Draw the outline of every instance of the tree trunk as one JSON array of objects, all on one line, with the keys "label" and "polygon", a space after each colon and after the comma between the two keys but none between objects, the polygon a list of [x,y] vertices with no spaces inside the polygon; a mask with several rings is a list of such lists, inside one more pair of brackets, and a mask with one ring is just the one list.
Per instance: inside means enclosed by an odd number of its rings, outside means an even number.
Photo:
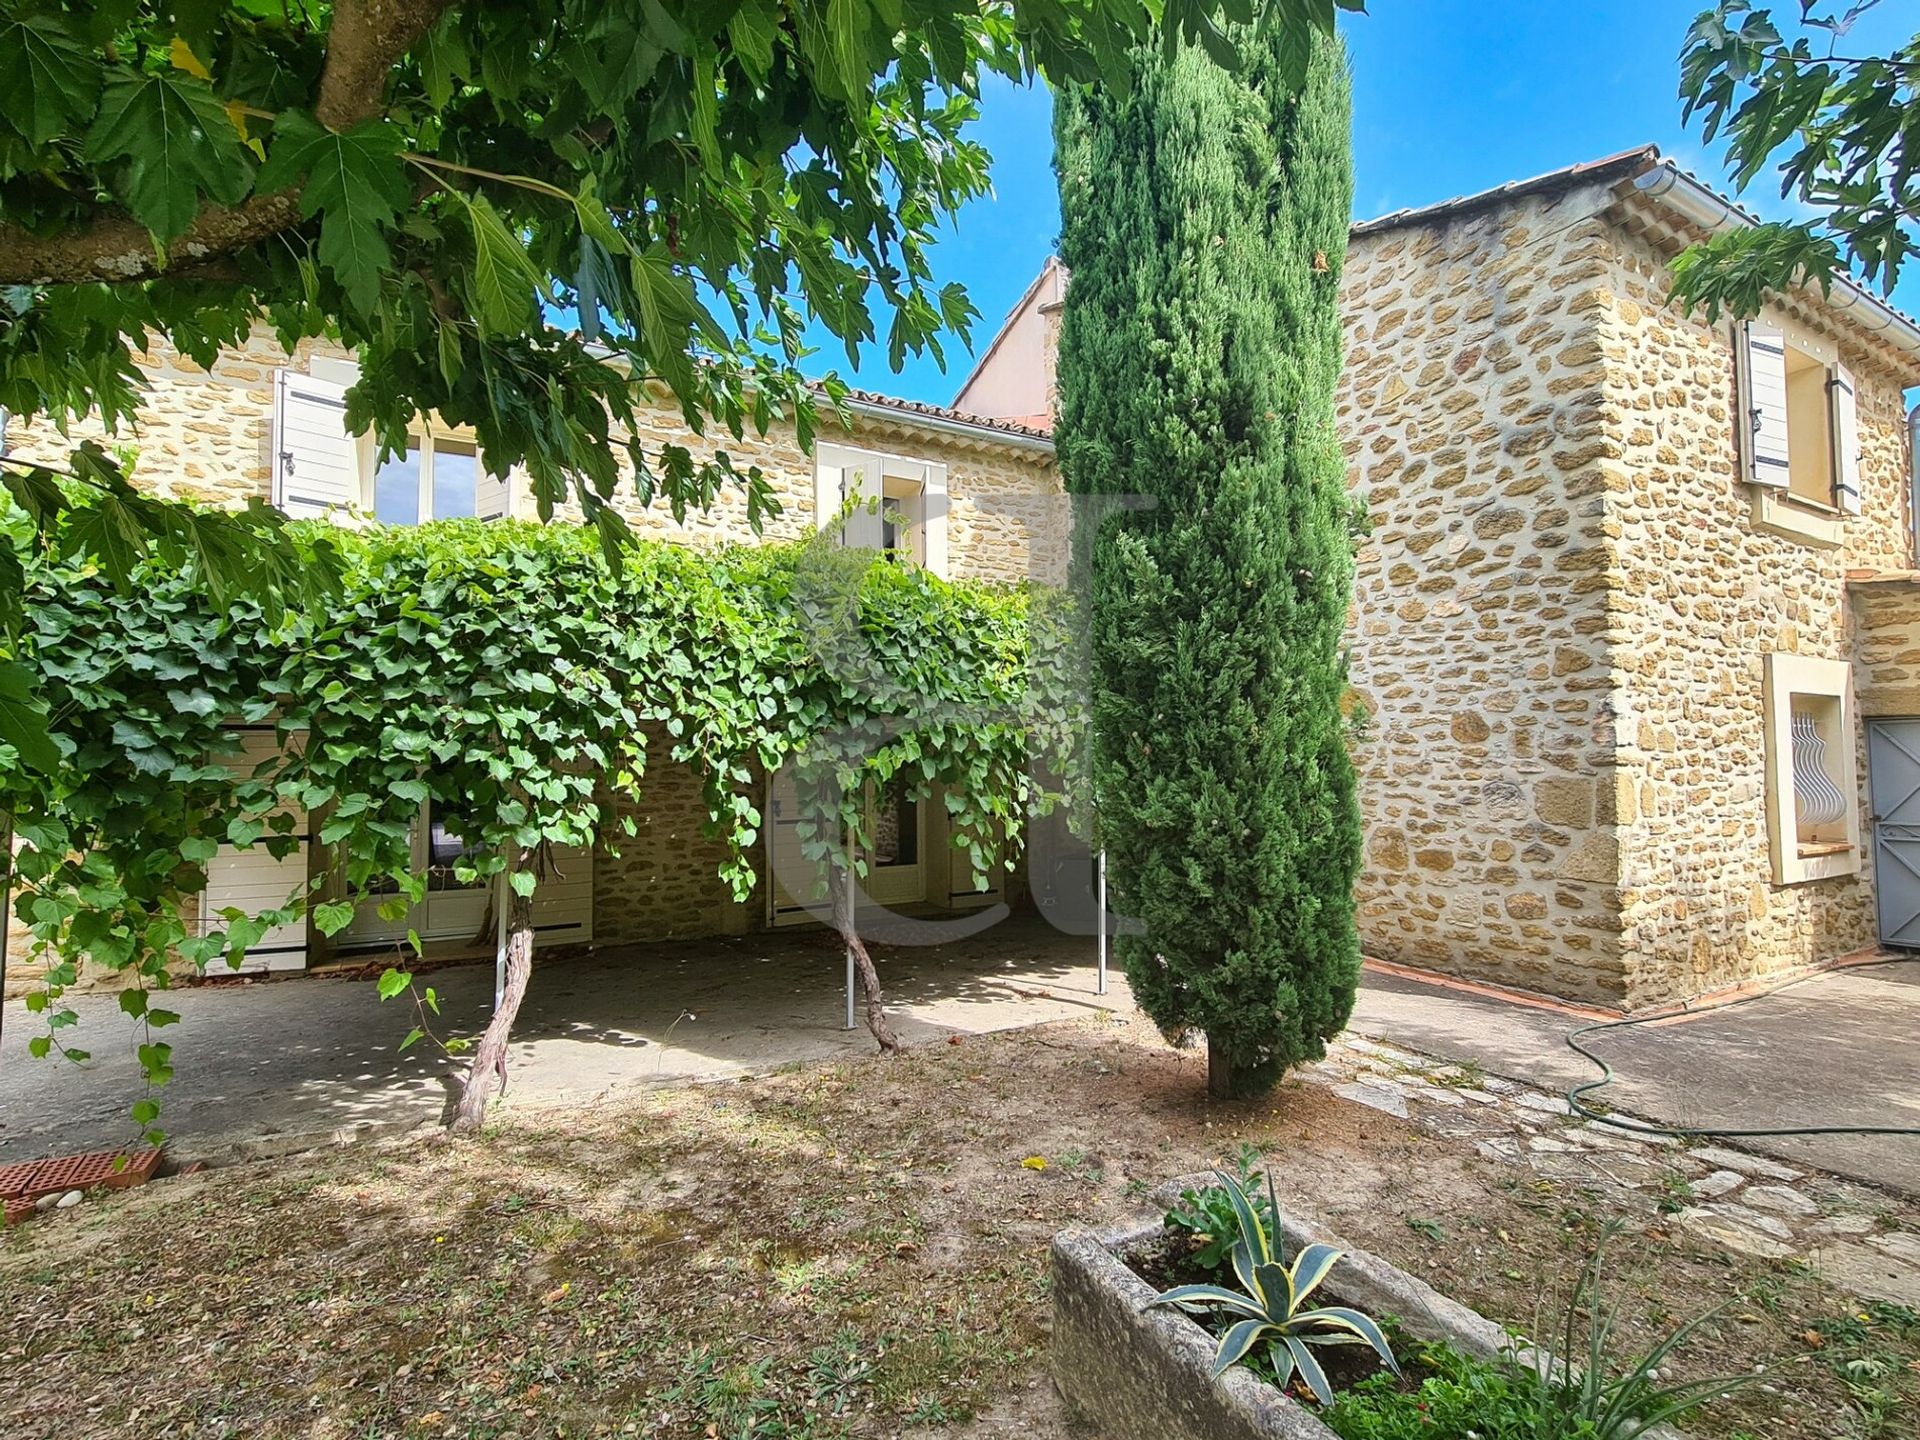
[{"label": "tree trunk", "polygon": [[531,897],[513,892],[509,903],[505,979],[500,1001],[475,1050],[472,1064],[449,1128],[455,1135],[473,1135],[482,1127],[488,1102],[496,1087],[503,1094],[507,1084],[507,1047],[513,1023],[530,982],[534,933]]},{"label": "tree trunk", "polygon": [[829,862],[829,878],[834,924],[854,962],[865,1000],[866,1024],[883,1053],[894,1054],[901,1050],[901,1042],[887,1021],[877,972],[856,927],[852,877],[848,870]]},{"label": "tree trunk", "polygon": [[1217,1099],[1239,1099],[1245,1096],[1244,1081],[1229,1056],[1209,1039],[1207,1056],[1208,1062],[1208,1092],[1210,1097]]}]

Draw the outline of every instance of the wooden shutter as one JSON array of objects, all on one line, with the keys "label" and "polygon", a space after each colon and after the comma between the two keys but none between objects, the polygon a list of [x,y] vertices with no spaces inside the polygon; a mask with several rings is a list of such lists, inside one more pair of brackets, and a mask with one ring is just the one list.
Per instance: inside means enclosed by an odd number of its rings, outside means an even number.
[{"label": "wooden shutter", "polygon": [[841,466],[820,461],[816,463],[814,529],[825,530],[835,519],[842,499],[843,470]]},{"label": "wooden shutter", "polygon": [[843,543],[850,547],[880,549],[883,543],[882,519],[879,506],[882,494],[882,466],[878,456],[861,454],[856,461],[842,468],[842,497],[857,502],[844,527]]},{"label": "wooden shutter", "polygon": [[949,578],[947,518],[948,512],[948,486],[947,467],[943,464],[928,464],[922,499],[924,534],[925,567],[930,573],[942,578]]},{"label": "wooden shutter", "polygon": [[475,515],[480,519],[489,520],[504,518],[510,514],[510,482],[508,478],[499,477],[482,467],[477,470]]},{"label": "wooden shutter", "polygon": [[1845,513],[1858,515],[1861,511],[1859,464],[1860,458],[1855,377],[1845,366],[1835,364],[1830,381],[1832,420],[1834,498],[1836,505]]},{"label": "wooden shutter", "polygon": [[348,510],[361,504],[357,442],[345,428],[345,385],[284,369],[278,372],[275,389],[273,502],[293,520],[326,516],[344,524]]},{"label": "wooden shutter", "polygon": [[[806,922],[814,918],[808,906],[822,904],[827,897],[827,861],[807,861],[799,836],[797,788],[791,772],[783,768],[767,776],[767,801],[761,832],[766,847],[768,923],[775,926]],[[800,886],[799,894],[788,890],[789,881]]]},{"label": "wooden shutter", "polygon": [[1748,479],[1757,484],[1783,489],[1789,485],[1785,340],[1780,329],[1749,321],[1744,330],[1744,342],[1749,434],[1748,455]]},{"label": "wooden shutter", "polygon": [[550,853],[551,871],[539,882],[532,899],[532,918],[536,945],[574,943],[592,939],[593,851],[591,846],[554,846]]},{"label": "wooden shutter", "polygon": [[[202,933],[226,928],[222,912],[232,907],[250,916],[283,906],[307,884],[309,843],[305,834],[307,819],[303,812],[281,807],[293,816],[300,841],[288,855],[276,858],[262,841],[245,850],[223,843],[207,864],[207,884],[201,895]],[[247,950],[239,968],[240,973],[305,968],[309,957],[306,919],[272,929]],[[241,751],[221,757],[217,762],[249,777],[260,763],[277,752],[279,743],[272,730],[248,730],[241,735]],[[215,958],[206,973],[214,975],[234,973],[223,959]]]}]

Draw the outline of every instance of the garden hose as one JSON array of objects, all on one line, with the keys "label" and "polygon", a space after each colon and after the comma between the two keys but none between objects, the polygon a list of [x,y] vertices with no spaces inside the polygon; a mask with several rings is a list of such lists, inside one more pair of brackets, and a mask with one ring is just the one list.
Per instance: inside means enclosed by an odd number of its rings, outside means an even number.
[{"label": "garden hose", "polygon": [[[1585,1119],[1637,1134],[1678,1139],[1732,1139],[1835,1135],[1874,1135],[1920,1137],[1920,1127],[1880,1125],[1820,1125],[1749,1128],[1690,1127],[1665,1125],[1618,1116],[1591,1108],[1581,1098],[1614,1082],[1615,1076],[1612,1067],[1580,1042],[1585,1036],[1691,1015],[1704,1015],[1770,998],[1806,981],[1835,973],[1832,969],[1809,972],[1762,991],[1695,1008],[1683,1003],[1678,1009],[1582,1026],[1565,1035],[1566,1045],[1601,1071],[1601,1077],[1570,1088],[1565,1097],[1571,1112]],[[1863,970],[1896,964],[1920,962],[1920,957],[1904,956],[1880,959],[1842,967],[1846,970]]]}]

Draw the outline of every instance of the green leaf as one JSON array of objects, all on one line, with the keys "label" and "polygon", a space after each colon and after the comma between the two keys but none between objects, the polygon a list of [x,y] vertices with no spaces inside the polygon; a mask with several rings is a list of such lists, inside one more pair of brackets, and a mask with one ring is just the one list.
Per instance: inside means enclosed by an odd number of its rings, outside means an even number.
[{"label": "green leaf", "polygon": [[95,559],[116,587],[124,591],[131,588],[133,573],[145,555],[153,536],[143,521],[143,511],[116,495],[106,494],[73,509],[61,541],[62,551],[69,556],[84,555]]},{"label": "green leaf", "polygon": [[331,937],[353,921],[357,907],[351,900],[337,900],[322,903],[314,907],[312,914],[315,926],[323,936]]},{"label": "green leaf", "polygon": [[152,1125],[161,1113],[161,1106],[153,1099],[143,1099],[132,1104],[130,1114],[135,1123],[144,1129]]},{"label": "green leaf", "polygon": [[51,1037],[44,1035],[31,1037],[28,1042],[28,1048],[30,1055],[34,1058],[46,1058],[51,1051]]},{"label": "green leaf", "polygon": [[371,119],[336,134],[302,111],[287,111],[275,119],[273,146],[257,180],[263,193],[301,185],[301,212],[306,218],[321,217],[319,262],[333,273],[351,301],[363,314],[370,314],[378,300],[381,279],[393,266],[388,236],[398,212],[411,207],[399,128],[382,119]]},{"label": "green leaf", "polygon": [[0,27],[0,114],[35,148],[43,145],[69,127],[78,127],[92,116],[101,85],[100,64],[62,16],[32,15]]},{"label": "green leaf", "polygon": [[541,278],[522,243],[483,194],[463,198],[475,248],[471,293],[482,335],[505,336],[520,334],[535,313],[536,297],[542,287]]},{"label": "green leaf", "polygon": [[1292,1305],[1297,1306],[1304,1303],[1313,1292],[1323,1282],[1345,1252],[1336,1247],[1317,1243],[1305,1246],[1295,1258],[1290,1273],[1292,1284]]},{"label": "green leaf", "polygon": [[377,984],[378,997],[382,1002],[390,1000],[406,991],[412,984],[412,973],[394,968],[389,968],[382,973]]},{"label": "green leaf", "polygon": [[398,1052],[404,1052],[423,1038],[425,1032],[417,1026],[410,1030],[400,1043],[398,1047]]},{"label": "green leaf", "polygon": [[148,999],[146,991],[138,989],[127,989],[120,992],[118,998],[119,1008],[129,1016],[137,1018],[144,1015],[147,1009]]},{"label": "green leaf", "polygon": [[0,660],[0,741],[12,746],[26,766],[43,774],[54,774],[61,766],[61,753],[49,734],[47,710],[38,692],[35,675],[27,667],[14,660]]},{"label": "green leaf", "polygon": [[1228,1329],[1219,1342],[1210,1372],[1211,1376],[1216,1378],[1244,1358],[1265,1331],[1271,1327],[1266,1319],[1246,1319],[1237,1322]]},{"label": "green leaf", "polygon": [[246,193],[255,167],[230,118],[205,82],[178,72],[139,73],[123,69],[108,80],[85,146],[88,160],[111,167],[113,187],[136,218],[163,244],[187,230],[199,212],[203,196],[223,204],[234,204]]},{"label": "green leaf", "polygon": [[509,882],[514,893],[522,898],[532,897],[536,887],[536,877],[532,872],[516,870],[509,875]]}]

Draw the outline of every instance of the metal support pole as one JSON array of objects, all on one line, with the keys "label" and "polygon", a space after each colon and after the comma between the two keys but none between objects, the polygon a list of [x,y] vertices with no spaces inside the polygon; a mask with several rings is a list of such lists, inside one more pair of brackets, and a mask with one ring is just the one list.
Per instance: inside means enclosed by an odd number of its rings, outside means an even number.
[{"label": "metal support pole", "polygon": [[844,1028],[849,1031],[856,1029],[855,1004],[856,971],[853,950],[849,945],[845,952],[846,973],[845,988],[845,1021]]},{"label": "metal support pole", "polygon": [[494,1012],[498,1011],[503,1001],[506,975],[509,923],[509,909],[511,893],[507,871],[503,868],[496,880],[496,965],[494,995]]},{"label": "metal support pole", "polygon": [[1108,990],[1108,953],[1106,859],[1103,848],[1096,856],[1097,958],[1097,993],[1104,996]]}]

